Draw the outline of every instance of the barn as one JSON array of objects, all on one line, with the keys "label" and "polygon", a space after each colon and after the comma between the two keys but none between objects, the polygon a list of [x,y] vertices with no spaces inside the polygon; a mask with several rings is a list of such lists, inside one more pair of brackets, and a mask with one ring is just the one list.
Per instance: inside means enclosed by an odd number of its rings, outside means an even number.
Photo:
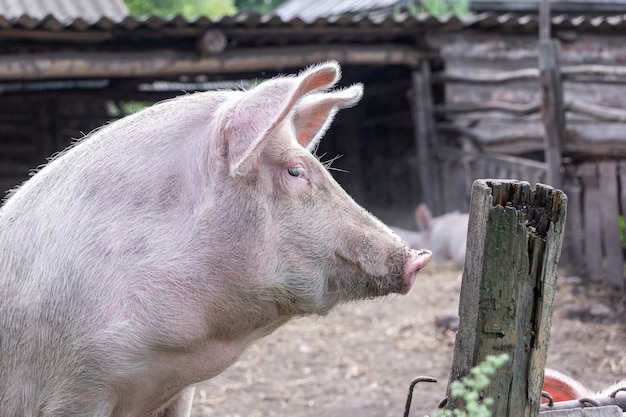
[{"label": "barn", "polygon": [[402,2],[380,0],[363,9],[362,2],[341,2],[343,9],[305,7],[308,2],[287,1],[274,13],[265,17],[245,12],[221,19],[131,16],[120,0],[89,3],[67,1],[62,9],[55,2],[22,0],[0,10],[0,190],[8,190],[22,182],[31,170],[93,129],[143,105],[190,92],[242,86],[281,73],[291,73],[316,62],[333,59],[343,64],[342,86],[363,81],[367,93],[359,106],[341,112],[317,152],[323,160],[333,160],[333,175],[356,200],[389,224],[414,228],[412,210],[420,202],[427,202],[436,214],[467,209],[470,186],[475,178],[511,178],[557,185],[569,196],[568,227],[563,263],[594,281],[605,281],[624,292],[623,215],[626,208],[626,177],[623,105],[626,55],[622,38],[626,18],[618,12],[621,2],[552,2],[551,36],[558,48],[552,69],[557,78],[557,142],[548,142],[542,95],[541,69],[547,69],[546,57],[540,59],[538,2],[472,2],[473,13],[462,18],[412,13]]}]

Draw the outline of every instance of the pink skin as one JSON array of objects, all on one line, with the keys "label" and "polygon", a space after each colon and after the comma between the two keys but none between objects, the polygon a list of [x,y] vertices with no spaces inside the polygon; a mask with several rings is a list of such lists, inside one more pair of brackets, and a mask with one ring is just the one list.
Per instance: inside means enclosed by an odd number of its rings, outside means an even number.
[{"label": "pink skin", "polygon": [[408,260],[404,267],[402,284],[402,288],[400,294],[404,295],[410,292],[414,285],[416,280],[416,273],[431,261],[432,253],[423,251],[418,254],[419,255],[415,255]]},{"label": "pink skin", "polygon": [[297,76],[275,78],[246,91],[207,92],[187,95],[157,104],[100,129],[58,156],[10,195],[0,212],[0,400],[2,416],[188,417],[195,383],[214,377],[236,361],[248,346],[297,315],[326,314],[337,304],[396,293],[407,294],[415,284],[417,272],[431,260],[430,251],[411,249],[378,220],[351,199],[312,153],[337,110],[355,105],[362,97],[362,85],[330,91],[340,77],[339,64],[331,62],[310,68]]}]

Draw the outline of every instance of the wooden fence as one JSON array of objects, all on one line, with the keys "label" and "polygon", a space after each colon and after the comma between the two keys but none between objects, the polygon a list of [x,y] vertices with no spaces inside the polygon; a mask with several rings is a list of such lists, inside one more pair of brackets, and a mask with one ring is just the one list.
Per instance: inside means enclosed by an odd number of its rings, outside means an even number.
[{"label": "wooden fence", "polygon": [[[620,144],[599,144],[571,140],[568,136],[566,113],[596,119],[600,130],[603,122],[626,122],[626,110],[589,103],[580,98],[563,100],[563,81],[626,84],[626,67],[594,65],[560,66],[558,60],[558,45],[551,41],[539,45],[539,64],[537,68],[478,75],[444,72],[431,74],[429,66],[423,64],[413,77],[415,95],[414,118],[415,122],[423,191],[434,211],[439,214],[450,210],[467,208],[459,205],[459,201],[468,202],[472,181],[479,178],[508,178],[528,181],[533,185],[543,183],[563,190],[569,198],[568,212],[561,264],[588,281],[601,281],[626,294],[626,289],[623,228],[623,220],[626,215],[626,140]],[[543,160],[534,160],[486,151],[486,142],[469,128],[454,123],[455,116],[471,113],[488,115],[498,112],[521,116],[539,114],[544,133]],[[478,84],[488,88],[507,89],[507,83],[536,80],[543,101],[523,104],[504,102],[433,103],[431,96],[422,94],[425,85],[431,85],[433,90],[456,83]]]}]

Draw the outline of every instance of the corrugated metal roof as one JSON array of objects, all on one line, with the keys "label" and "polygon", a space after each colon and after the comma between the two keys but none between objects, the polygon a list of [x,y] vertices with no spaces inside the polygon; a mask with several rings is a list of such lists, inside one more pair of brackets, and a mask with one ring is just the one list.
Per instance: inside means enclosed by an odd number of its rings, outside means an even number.
[{"label": "corrugated metal roof", "polygon": [[[262,16],[246,12],[213,20],[203,17],[187,19],[181,16],[172,16],[165,18],[154,16],[128,16],[121,18],[121,14],[116,17],[102,16],[97,20],[80,17],[61,19],[55,16],[8,15],[0,8],[0,31],[4,29],[18,29],[57,32],[69,30],[74,33],[91,31],[98,32],[116,31],[116,36],[123,36],[123,32],[135,32],[142,29],[148,34],[158,32],[159,38],[181,37],[177,30],[193,35],[197,30],[218,29],[228,32],[236,31],[239,36],[245,36],[246,29],[254,29],[255,37],[262,35],[262,31],[267,30],[268,36],[282,36],[285,32],[301,34],[303,38],[307,36],[307,28],[319,35],[320,31],[334,29],[348,36],[351,28],[365,31],[413,34],[426,30],[452,31],[469,28],[481,30],[500,30],[506,32],[533,33],[538,30],[538,14],[499,13],[489,12],[467,15],[461,19],[449,16],[438,18],[425,14],[412,15],[408,13],[390,14],[379,10],[357,15],[337,15],[311,20],[304,20],[300,18],[284,19],[276,15]],[[553,29],[604,32],[613,33],[626,30],[626,14],[611,16],[590,16],[579,14],[553,14],[552,19]],[[22,36],[18,33],[12,35],[12,40]],[[0,0],[0,6],[5,2],[14,0]]]},{"label": "corrugated metal roof", "polygon": [[373,12],[379,10],[385,10],[388,14],[393,7],[402,1],[396,0],[344,0],[340,1],[332,0],[321,0],[315,1],[303,0],[287,0],[276,8],[272,13],[284,20],[290,20],[295,18],[299,18],[306,21],[311,21],[320,18],[337,15],[346,14],[360,15],[364,13]]},{"label": "corrugated metal roof", "polygon": [[6,19],[11,20],[19,19],[23,17],[28,17],[34,20],[43,20],[50,16],[59,22],[68,24],[77,19],[81,19],[86,22],[96,22],[102,18],[106,18],[116,21],[120,21],[129,15],[129,11],[123,0],[99,0],[95,1],[89,0],[0,0],[0,15]]},{"label": "corrugated metal roof", "polygon": [[[583,13],[608,13],[613,14],[626,12],[626,0],[550,0],[550,6],[553,11],[559,13],[567,12],[570,13],[574,12]],[[470,0],[471,6],[471,10],[475,11],[510,12],[530,12],[537,11],[541,0]]]},{"label": "corrugated metal roof", "polygon": [[[355,16],[359,16],[369,13],[384,13],[390,15],[399,10],[405,10],[420,1],[414,0],[320,0],[316,1],[304,0],[287,0],[275,9],[272,13],[286,20],[298,18],[308,21],[340,14],[349,14]],[[555,13],[572,13],[607,14],[626,13],[626,0],[550,0],[551,10]],[[541,0],[468,0],[470,8],[474,13],[489,12],[504,13],[508,12],[525,13],[537,13]]]}]

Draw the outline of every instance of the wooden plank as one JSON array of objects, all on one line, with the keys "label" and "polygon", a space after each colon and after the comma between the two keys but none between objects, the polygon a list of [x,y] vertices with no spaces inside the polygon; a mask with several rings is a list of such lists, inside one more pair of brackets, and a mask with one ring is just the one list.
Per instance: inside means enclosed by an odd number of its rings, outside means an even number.
[{"label": "wooden plank", "polygon": [[617,163],[612,161],[604,161],[598,163],[598,167],[600,186],[600,190],[602,197],[599,203],[601,209],[602,235],[603,246],[605,250],[606,262],[606,282],[619,291],[624,291],[624,260],[622,248],[620,240],[619,221],[619,197],[617,177]]},{"label": "wooden plank", "polygon": [[[620,189],[619,191],[621,207],[621,214],[626,220],[626,161],[619,161],[619,179]],[[626,279],[625,277],[623,285],[626,285]]]},{"label": "wooden plank", "polygon": [[566,227],[566,233],[567,239],[564,240],[563,254],[568,264],[573,272],[582,276],[586,270],[585,243],[583,236],[583,208],[582,185],[580,179],[577,174],[577,167],[572,165],[567,165],[564,177],[563,189],[568,197],[568,215]]},{"label": "wooden plank", "polygon": [[299,68],[322,61],[334,59],[345,65],[401,65],[414,69],[421,56],[415,48],[401,45],[362,46],[352,45],[330,45],[288,46],[241,49],[225,52],[219,55],[202,57],[194,52],[186,52],[169,49],[146,51],[120,52],[67,52],[0,55],[0,80],[13,81],[39,80],[43,79],[143,77],[159,78],[172,76],[202,74],[252,73],[264,70],[274,70],[279,71],[292,67]]},{"label": "wooden plank", "polygon": [[602,279],[603,272],[602,263],[603,258],[602,247],[601,224],[601,215],[599,205],[602,198],[596,163],[582,163],[578,168],[583,186],[583,202],[582,206],[584,230],[584,257],[586,262],[585,273],[586,277],[593,281],[598,281]]},{"label": "wooden plank", "polygon": [[[482,71],[478,73],[470,72],[461,72],[449,71],[438,73],[433,77],[433,81],[437,83],[454,83],[483,84],[492,85],[523,81],[535,80],[540,77],[540,71],[536,68],[524,68],[522,69],[507,71]],[[606,82],[606,76],[621,77],[626,76],[626,66],[598,65],[586,65],[564,66],[561,69],[561,78],[568,81],[591,82]],[[580,80],[577,78],[587,76],[588,78]],[[524,108],[529,105],[522,105],[517,109]],[[466,59],[472,59],[468,55]],[[514,104],[512,108],[517,108]],[[484,59],[484,55],[480,58]]]},{"label": "wooden plank", "polygon": [[540,0],[539,11],[539,39],[542,41],[546,41],[550,39],[551,35],[551,19],[550,0]]},{"label": "wooden plank", "polygon": [[468,212],[469,208],[469,198],[471,191],[471,183],[468,184],[466,180],[465,169],[465,165],[463,160],[456,160],[456,164],[454,167],[454,171],[456,179],[455,182],[455,186],[453,190],[455,194],[455,204],[450,211],[457,210],[463,212]]},{"label": "wooden plank", "polygon": [[[626,161],[620,161],[618,167],[620,190],[619,190],[621,213],[620,213],[626,220]],[[626,276],[622,285],[626,286]]]},{"label": "wooden plank", "polygon": [[559,45],[557,41],[547,40],[540,42],[538,47],[540,76],[540,85],[542,100],[542,116],[545,133],[545,152],[548,169],[548,183],[555,188],[561,188],[561,174],[563,145],[565,141],[565,119],[563,101],[562,83],[559,68]]},{"label": "wooden plank", "polygon": [[442,200],[443,204],[441,213],[436,214],[441,214],[454,210],[451,208],[456,206],[459,198],[459,194],[457,194],[458,180],[458,175],[456,171],[455,161],[451,158],[447,158],[442,160],[440,165],[442,181],[442,190],[443,198]]},{"label": "wooden plank", "polygon": [[444,83],[457,83],[480,84],[505,84],[514,81],[518,81],[535,80],[539,78],[540,72],[537,68],[526,68],[524,69],[508,71],[500,71],[488,73],[473,73],[448,71],[436,74],[433,78],[433,82]]},{"label": "wooden plank", "polygon": [[455,209],[466,213],[469,209],[469,205],[471,189],[471,182],[468,182],[466,173],[467,167],[467,162],[463,159],[461,160],[457,160],[456,170],[455,171],[457,180],[456,181],[455,188],[457,195],[458,203],[455,207]]},{"label": "wooden plank", "polygon": [[[481,393],[496,400],[491,409],[493,415],[501,417],[535,416],[538,412],[550,331],[553,301],[556,289],[556,268],[561,248],[567,208],[567,197],[561,191],[539,184],[533,192],[527,182],[491,180],[476,180],[472,188],[467,253],[461,291],[459,312],[460,322],[449,383],[467,375],[472,367],[484,360],[486,356],[507,352],[510,357],[510,361],[493,376],[491,386]],[[451,409],[462,407],[463,403],[452,398],[445,407]]]},{"label": "wooden plank", "polygon": [[432,162],[433,155],[431,151],[437,143],[436,131],[434,127],[434,117],[432,108],[433,104],[431,86],[431,79],[430,62],[427,60],[421,60],[419,70],[412,73],[412,106],[418,165],[423,198],[424,202],[429,206],[434,213],[441,213],[442,209],[438,197],[435,193],[443,189],[443,184],[439,183],[437,174],[439,170],[435,168],[433,161]]},{"label": "wooden plank", "polygon": [[[435,106],[434,110],[435,114],[443,116],[452,116],[462,114],[494,112],[498,112],[520,116],[530,115],[541,111],[541,103],[537,102],[533,102],[525,104],[491,101],[487,102],[467,103],[457,103]],[[609,121],[622,122],[626,121],[626,111],[618,108],[589,103],[581,100],[568,99],[564,101],[563,110],[567,110],[574,113],[591,116],[603,121]]]}]

